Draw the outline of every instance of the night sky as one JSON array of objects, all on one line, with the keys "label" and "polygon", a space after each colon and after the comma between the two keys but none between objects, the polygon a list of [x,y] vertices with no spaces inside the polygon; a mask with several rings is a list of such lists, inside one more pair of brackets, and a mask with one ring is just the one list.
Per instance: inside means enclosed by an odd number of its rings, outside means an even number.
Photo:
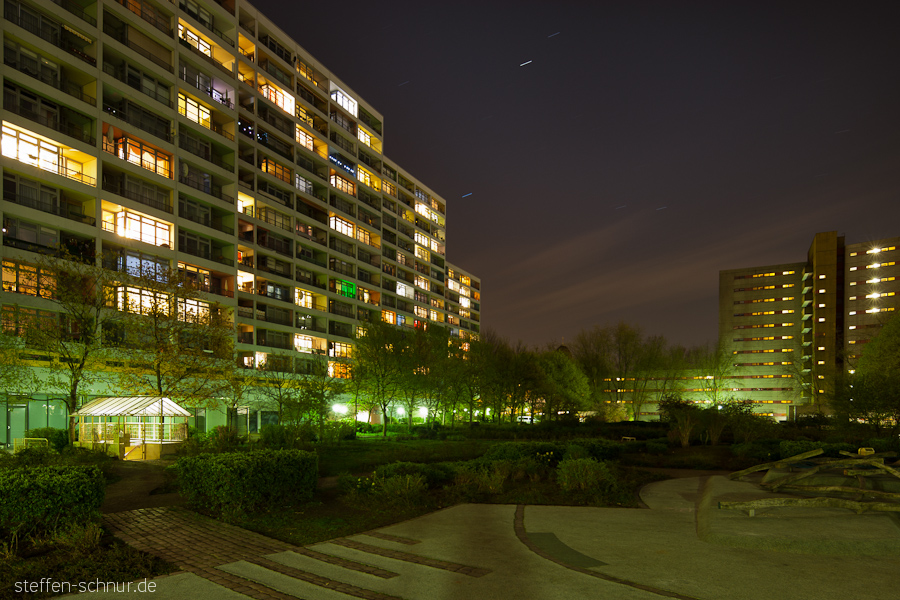
[{"label": "night sky", "polygon": [[328,4],[256,0],[254,4],[385,117],[385,154],[448,201],[448,259],[483,279],[482,324],[504,336],[536,345],[573,339],[580,330],[624,320],[683,345],[715,341],[719,269],[802,261],[815,232],[837,230],[850,244],[900,234],[900,3],[666,2],[442,2],[345,1]]}]

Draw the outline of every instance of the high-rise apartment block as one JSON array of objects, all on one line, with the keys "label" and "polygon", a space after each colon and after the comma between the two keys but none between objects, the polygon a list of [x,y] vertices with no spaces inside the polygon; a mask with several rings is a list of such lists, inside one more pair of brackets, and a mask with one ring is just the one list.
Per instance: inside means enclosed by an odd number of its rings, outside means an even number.
[{"label": "high-rise apartment block", "polygon": [[852,368],[862,349],[900,305],[897,295],[900,290],[900,237],[848,245],[835,231],[815,235],[805,261],[767,266],[720,271],[719,328],[721,345],[734,362],[729,386],[736,397],[749,399],[761,405],[760,410],[779,419],[792,418],[800,407],[825,401],[835,373]]},{"label": "high-rise apartment block", "polygon": [[33,266],[35,257],[59,246],[85,257],[102,257],[112,269],[162,265],[192,278],[208,300],[230,308],[237,326],[236,347],[245,366],[259,366],[270,352],[317,353],[333,358],[333,374],[340,375],[360,323],[379,319],[404,327],[432,321],[447,327],[456,337],[478,333],[480,325],[480,281],[446,260],[446,201],[384,155],[385,126],[381,115],[250,4],[241,0],[5,0],[3,20],[2,212],[3,311],[51,309],[41,296],[42,276]]}]

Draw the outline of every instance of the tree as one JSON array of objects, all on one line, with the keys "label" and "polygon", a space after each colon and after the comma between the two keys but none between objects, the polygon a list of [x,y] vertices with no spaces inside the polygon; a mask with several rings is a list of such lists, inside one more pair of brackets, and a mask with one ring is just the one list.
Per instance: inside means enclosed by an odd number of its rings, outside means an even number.
[{"label": "tree", "polygon": [[20,395],[30,393],[36,386],[37,381],[32,370],[22,358],[22,350],[24,346],[24,339],[15,335],[15,329],[7,330],[5,321],[4,326],[0,331],[0,389],[4,395]]},{"label": "tree", "polygon": [[287,353],[272,353],[267,356],[265,361],[258,370],[263,383],[258,387],[259,393],[277,407],[279,424],[299,422],[301,417],[297,368],[294,362],[294,357]]},{"label": "tree", "polygon": [[723,345],[703,346],[695,348],[690,355],[691,366],[697,371],[700,378],[696,380],[700,387],[704,397],[709,404],[715,406],[733,393],[729,385],[733,381],[732,376],[734,369],[734,357]]},{"label": "tree", "polygon": [[233,360],[233,328],[227,311],[220,305],[203,300],[194,286],[176,270],[155,268],[132,274],[116,287],[115,305],[121,312],[119,354],[129,361],[120,372],[120,383],[130,394],[168,397],[190,406],[212,406],[223,391],[222,374],[234,369]]},{"label": "tree", "polygon": [[671,396],[662,400],[659,404],[659,408],[661,420],[669,422],[672,429],[676,432],[682,447],[687,448],[690,444],[690,439],[694,430],[701,421],[701,411],[692,403],[684,400],[675,396]]},{"label": "tree", "polygon": [[313,355],[312,359],[304,361],[305,366],[297,381],[297,397],[299,401],[299,412],[316,423],[319,430],[319,440],[324,439],[324,424],[331,408],[333,399],[343,392],[345,384],[344,380],[330,376],[327,357],[320,355]]},{"label": "tree", "polygon": [[381,411],[384,421],[383,436],[387,436],[387,420],[388,410],[400,393],[403,375],[401,356],[404,340],[402,333],[397,327],[383,322],[370,322],[364,327],[362,335],[358,337],[353,358],[353,374],[361,379],[363,394],[368,397],[371,403]]},{"label": "tree", "polygon": [[[590,397],[590,388],[587,377],[581,372],[577,364],[565,353],[559,350],[549,350],[540,354],[536,359],[537,375],[532,393],[534,398],[542,400],[543,408],[543,418],[549,421],[556,415],[558,421],[558,413],[572,413],[584,408]],[[532,407],[532,415],[537,407],[537,401]]]},{"label": "tree", "polygon": [[75,442],[77,417],[72,414],[77,410],[80,390],[96,380],[105,358],[110,358],[105,346],[106,338],[115,330],[119,314],[114,310],[117,274],[98,265],[92,260],[82,261],[60,249],[56,254],[39,257],[37,267],[46,277],[46,288],[42,294],[52,307],[52,312],[34,309],[18,308],[4,325],[4,329],[25,337],[26,345],[51,355],[46,386],[61,391],[69,414],[69,440]]},{"label": "tree", "polygon": [[900,319],[894,316],[883,325],[878,334],[864,348],[852,373],[847,373],[839,377],[836,392],[832,399],[832,407],[838,415],[845,419],[863,419],[874,427],[878,436],[884,426],[890,426],[890,438],[895,438],[900,424]]}]

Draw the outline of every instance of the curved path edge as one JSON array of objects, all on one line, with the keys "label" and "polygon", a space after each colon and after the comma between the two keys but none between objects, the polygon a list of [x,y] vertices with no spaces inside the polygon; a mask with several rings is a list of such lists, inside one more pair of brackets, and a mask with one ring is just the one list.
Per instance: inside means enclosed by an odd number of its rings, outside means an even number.
[{"label": "curved path edge", "polygon": [[624,579],[569,564],[547,553],[530,540],[524,525],[524,519],[526,505],[519,504],[516,508],[514,519],[514,529],[517,537],[529,550],[545,559],[555,563],[565,568],[593,577],[614,583],[630,587],[665,597],[681,600],[698,600],[697,598]]}]

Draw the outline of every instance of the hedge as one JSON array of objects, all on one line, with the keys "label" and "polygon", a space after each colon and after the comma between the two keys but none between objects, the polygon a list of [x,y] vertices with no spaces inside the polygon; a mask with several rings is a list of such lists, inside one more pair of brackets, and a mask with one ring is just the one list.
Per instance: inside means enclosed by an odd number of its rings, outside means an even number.
[{"label": "hedge", "polygon": [[0,470],[0,534],[6,539],[13,535],[38,535],[52,532],[58,528],[81,524],[100,519],[99,510],[105,495],[105,480],[100,469],[95,466],[41,466]]},{"label": "hedge", "polygon": [[274,503],[305,501],[311,499],[316,488],[318,477],[318,458],[315,453],[288,449],[284,450],[266,450],[244,453],[207,454],[179,459],[174,466],[182,493],[192,505],[203,508],[214,514],[233,515],[260,510]]}]

